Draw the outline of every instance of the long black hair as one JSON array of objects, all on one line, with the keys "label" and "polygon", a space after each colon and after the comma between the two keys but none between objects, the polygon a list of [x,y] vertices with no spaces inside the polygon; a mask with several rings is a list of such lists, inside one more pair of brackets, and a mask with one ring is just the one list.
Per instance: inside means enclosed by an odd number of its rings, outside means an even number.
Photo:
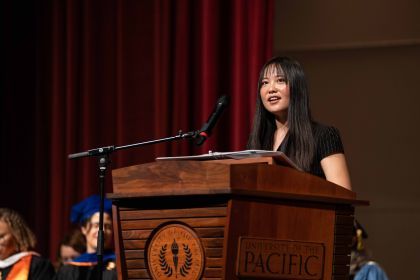
[{"label": "long black hair", "polygon": [[250,149],[255,149],[272,150],[274,142],[274,134],[276,130],[275,116],[265,109],[261,100],[260,91],[263,79],[269,69],[275,67],[278,73],[284,73],[290,92],[290,100],[287,118],[288,130],[286,154],[300,167],[306,171],[310,170],[315,151],[315,147],[314,138],[312,130],[312,119],[310,111],[308,88],[304,72],[302,66],[294,59],[287,57],[273,57],[261,68],[258,84],[256,107],[253,124],[247,147]]}]

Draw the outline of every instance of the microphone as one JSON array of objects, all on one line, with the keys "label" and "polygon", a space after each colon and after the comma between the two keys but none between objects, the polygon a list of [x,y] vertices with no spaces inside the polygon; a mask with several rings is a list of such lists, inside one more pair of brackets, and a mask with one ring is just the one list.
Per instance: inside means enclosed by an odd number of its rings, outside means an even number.
[{"label": "microphone", "polygon": [[211,132],[216,123],[223,111],[227,106],[229,104],[229,100],[228,96],[224,95],[218,99],[218,100],[213,111],[213,112],[209,117],[207,121],[198,132],[196,144],[201,145],[211,134]]}]

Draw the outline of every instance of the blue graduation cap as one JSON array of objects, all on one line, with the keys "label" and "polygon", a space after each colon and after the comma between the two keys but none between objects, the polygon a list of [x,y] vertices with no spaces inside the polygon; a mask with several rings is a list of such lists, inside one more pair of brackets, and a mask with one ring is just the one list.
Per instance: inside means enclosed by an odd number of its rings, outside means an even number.
[{"label": "blue graduation cap", "polygon": [[[71,214],[71,222],[75,224],[82,224],[86,220],[90,218],[95,213],[100,211],[100,196],[95,194],[95,195],[90,196],[72,207]],[[104,204],[104,213],[111,215],[112,201],[106,198],[105,197]]]}]

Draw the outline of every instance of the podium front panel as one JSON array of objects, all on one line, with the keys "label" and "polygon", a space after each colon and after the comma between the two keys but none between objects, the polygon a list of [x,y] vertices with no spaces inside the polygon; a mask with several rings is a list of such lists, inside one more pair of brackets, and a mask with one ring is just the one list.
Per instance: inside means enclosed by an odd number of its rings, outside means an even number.
[{"label": "podium front panel", "polygon": [[[119,228],[120,233],[119,244],[117,244],[120,262],[118,266],[119,279],[153,279],[153,265],[148,258],[147,250],[154,235],[159,229],[169,225],[187,226],[197,235],[203,249],[203,270],[199,279],[223,279],[223,244],[226,222],[227,204],[226,199],[217,199],[210,204],[201,198],[193,197],[186,199],[174,199],[168,198],[155,201],[138,199],[121,200],[114,202],[117,215],[114,215],[115,228]],[[179,266],[176,272],[172,252],[168,250],[166,256],[160,256],[167,259],[167,266],[174,272],[169,277],[163,273],[162,277],[156,279],[194,279],[175,275],[185,262],[185,250],[181,249],[184,244],[175,237],[178,244]],[[167,239],[167,244],[159,245],[158,250],[166,245],[169,249],[174,241]],[[155,265],[159,270],[165,266],[158,261]],[[189,274],[195,272],[190,269]]]}]

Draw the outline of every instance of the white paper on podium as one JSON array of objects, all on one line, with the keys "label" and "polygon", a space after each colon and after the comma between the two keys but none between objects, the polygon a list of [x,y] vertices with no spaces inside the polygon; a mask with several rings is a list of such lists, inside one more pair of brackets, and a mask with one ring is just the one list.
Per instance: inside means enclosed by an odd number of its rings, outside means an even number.
[{"label": "white paper on podium", "polygon": [[160,157],[156,158],[157,161],[180,160],[210,160],[231,159],[242,159],[256,157],[273,157],[281,159],[281,161],[287,165],[296,169],[300,170],[300,168],[287,157],[284,153],[279,151],[259,150],[242,150],[244,151],[224,152],[214,152],[210,151],[206,154],[187,156],[164,157]]}]

